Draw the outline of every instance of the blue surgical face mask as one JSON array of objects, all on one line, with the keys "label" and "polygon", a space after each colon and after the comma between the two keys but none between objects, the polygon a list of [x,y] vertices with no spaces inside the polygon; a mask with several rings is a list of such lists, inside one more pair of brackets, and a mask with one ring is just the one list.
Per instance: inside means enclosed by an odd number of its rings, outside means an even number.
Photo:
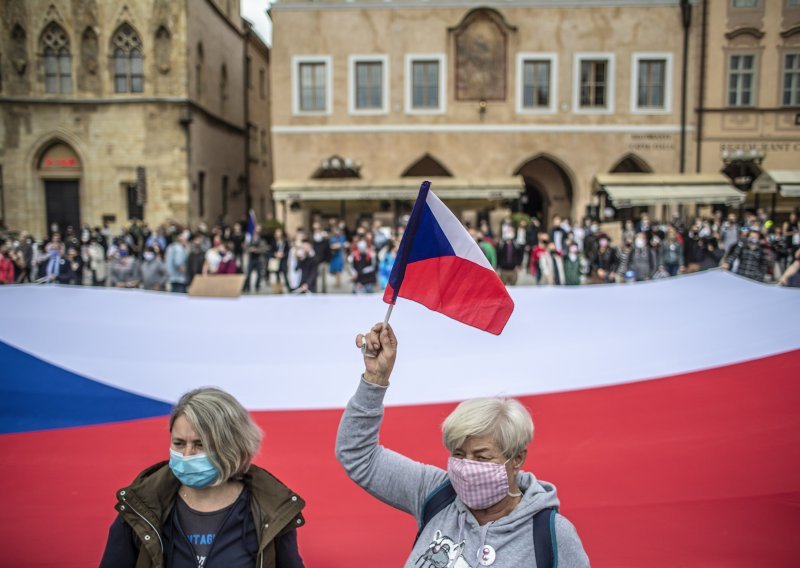
[{"label": "blue surgical face mask", "polygon": [[190,456],[184,456],[180,453],[170,448],[170,457],[169,466],[176,478],[184,485],[188,487],[198,488],[204,488],[214,483],[218,478],[220,473],[214,465],[209,459],[206,454],[198,454]]}]

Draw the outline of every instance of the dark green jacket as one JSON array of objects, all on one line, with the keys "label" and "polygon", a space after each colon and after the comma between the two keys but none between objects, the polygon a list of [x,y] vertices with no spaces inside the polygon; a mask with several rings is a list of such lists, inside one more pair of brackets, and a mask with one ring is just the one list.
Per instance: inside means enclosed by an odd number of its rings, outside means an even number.
[{"label": "dark green jacket", "polygon": [[[145,469],[129,486],[117,491],[118,502],[115,507],[123,521],[131,527],[140,545],[136,568],[162,568],[164,564],[162,529],[172,510],[181,484],[174,476],[166,461]],[[252,465],[241,481],[250,489],[253,520],[259,532],[259,554],[256,559],[256,568],[275,568],[275,538],[305,524],[301,511],[306,504],[303,500],[268,472]]]}]

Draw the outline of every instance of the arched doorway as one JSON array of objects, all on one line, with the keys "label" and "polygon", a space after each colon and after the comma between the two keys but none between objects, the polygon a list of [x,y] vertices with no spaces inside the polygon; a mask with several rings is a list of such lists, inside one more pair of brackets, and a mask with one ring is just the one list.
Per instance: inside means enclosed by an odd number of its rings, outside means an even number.
[{"label": "arched doorway", "polygon": [[647,162],[634,154],[628,154],[620,159],[611,169],[609,173],[652,173],[653,171]]},{"label": "arched doorway", "polygon": [[49,144],[41,154],[37,164],[37,173],[43,184],[45,197],[45,208],[47,227],[49,234],[56,230],[63,232],[69,225],[77,232],[80,226],[80,182],[82,171],[82,164],[76,152],[68,145],[61,141],[56,141]]},{"label": "arched doorway", "polygon": [[573,196],[573,185],[571,177],[564,166],[557,160],[550,156],[542,154],[523,163],[513,174],[523,176],[525,184],[525,193],[520,199],[520,210],[528,215],[539,217],[544,226],[549,226],[550,219],[555,215],[569,217],[571,212]]},{"label": "arched doorway", "polygon": [[[653,173],[653,170],[647,162],[635,154],[629,153],[618,160],[608,173]],[[649,213],[650,209],[646,206],[638,206],[621,209],[616,209],[610,201],[605,202],[614,212],[614,218],[623,222],[639,219],[642,213]]]}]

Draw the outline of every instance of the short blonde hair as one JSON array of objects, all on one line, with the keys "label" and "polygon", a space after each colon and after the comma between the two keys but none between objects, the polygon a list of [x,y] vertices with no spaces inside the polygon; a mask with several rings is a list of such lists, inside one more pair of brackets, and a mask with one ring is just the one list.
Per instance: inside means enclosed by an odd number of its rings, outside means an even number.
[{"label": "short blonde hair", "polygon": [[503,454],[508,460],[523,452],[533,439],[534,427],[530,413],[519,401],[509,398],[476,398],[461,402],[446,419],[442,426],[443,443],[451,453],[462,446],[467,438],[488,435],[492,435]]},{"label": "short blonde hair", "polygon": [[231,394],[210,386],[188,392],[182,396],[172,411],[169,422],[169,428],[171,433],[175,420],[184,415],[199,436],[208,457],[221,473],[214,485],[218,485],[231,479],[242,476],[249,468],[253,458],[259,450],[263,434],[261,430],[254,422],[245,408]]}]

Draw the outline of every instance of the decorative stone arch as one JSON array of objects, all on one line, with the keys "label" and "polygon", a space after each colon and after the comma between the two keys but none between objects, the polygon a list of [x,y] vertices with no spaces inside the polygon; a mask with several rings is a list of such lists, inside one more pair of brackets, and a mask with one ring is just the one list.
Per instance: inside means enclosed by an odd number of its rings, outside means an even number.
[{"label": "decorative stone arch", "polygon": [[453,177],[449,169],[444,166],[439,160],[427,153],[421,157],[409,166],[406,169],[401,175],[401,177],[415,177],[419,178],[436,177]]},{"label": "decorative stone arch", "polygon": [[35,216],[42,220],[38,225],[31,228],[41,235],[48,229],[48,222],[52,222],[53,209],[52,198],[63,192],[70,192],[70,198],[65,201],[72,201],[72,216],[68,215],[65,220],[58,220],[63,224],[67,219],[78,231],[80,220],[80,203],[85,202],[84,174],[86,170],[85,150],[71,134],[60,129],[42,136],[32,145],[27,157],[30,166],[28,170],[29,182],[28,187],[37,188],[36,191],[27,192],[29,210],[35,212]]},{"label": "decorative stone arch", "polygon": [[544,226],[548,226],[549,220],[552,216],[557,215],[569,217],[571,213],[575,185],[573,172],[562,160],[548,153],[540,153],[526,160],[514,170],[513,175],[521,175],[525,183],[525,192],[521,198],[521,203],[523,211],[531,215],[539,216]]},{"label": "decorative stone arch", "polygon": [[511,33],[516,32],[517,28],[508,24],[500,12],[491,8],[481,7],[469,11],[457,26],[448,29],[452,36],[455,55],[455,100],[485,101],[490,100],[506,100],[507,94],[506,88],[508,49],[508,38]]},{"label": "decorative stone arch", "polygon": [[618,160],[615,164],[609,171],[609,173],[653,173],[653,169],[645,160],[633,153],[628,153]]}]

